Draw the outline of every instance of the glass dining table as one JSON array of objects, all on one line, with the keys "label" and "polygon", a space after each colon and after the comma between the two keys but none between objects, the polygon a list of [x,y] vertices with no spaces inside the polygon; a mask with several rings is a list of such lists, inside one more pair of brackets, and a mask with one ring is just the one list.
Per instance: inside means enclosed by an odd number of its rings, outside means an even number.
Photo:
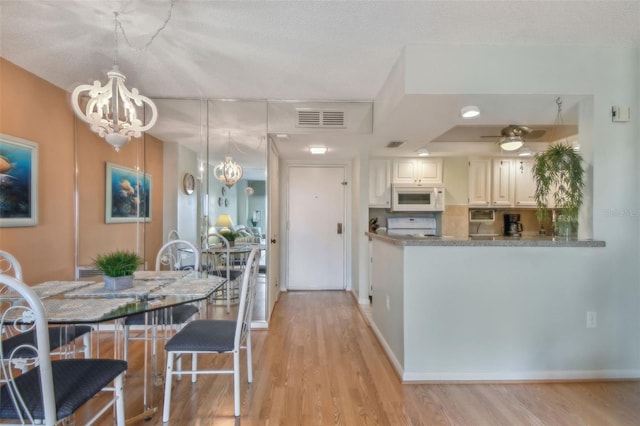
[{"label": "glass dining table", "polygon": [[[159,309],[170,309],[181,304],[203,302],[226,284],[226,278],[196,271],[137,271],[134,275],[133,286],[127,289],[117,290],[108,290],[104,288],[104,283],[95,281],[48,281],[31,287],[41,299],[47,314],[49,324],[72,326],[76,324],[91,324],[99,331],[101,324],[113,322],[114,342],[114,358],[123,358],[123,345],[119,336],[125,318],[133,314],[146,313],[144,331],[145,335],[143,377],[144,382],[143,411],[138,415],[126,421],[130,422],[151,418],[158,407],[150,407],[148,402],[153,400],[153,386],[148,386],[149,354],[146,332],[154,316],[148,314]],[[151,360],[151,378],[155,383],[160,375],[157,370],[156,360],[154,355]],[[2,299],[10,299],[12,294],[2,294]]]}]

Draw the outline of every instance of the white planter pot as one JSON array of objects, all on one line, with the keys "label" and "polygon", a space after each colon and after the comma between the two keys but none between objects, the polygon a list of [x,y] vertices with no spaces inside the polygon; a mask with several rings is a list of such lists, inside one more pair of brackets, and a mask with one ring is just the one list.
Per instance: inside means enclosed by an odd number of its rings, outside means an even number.
[{"label": "white planter pot", "polygon": [[104,275],[104,284],[105,282],[104,288],[108,290],[120,290],[134,287],[133,286],[133,275],[124,276],[118,277],[111,277]]}]

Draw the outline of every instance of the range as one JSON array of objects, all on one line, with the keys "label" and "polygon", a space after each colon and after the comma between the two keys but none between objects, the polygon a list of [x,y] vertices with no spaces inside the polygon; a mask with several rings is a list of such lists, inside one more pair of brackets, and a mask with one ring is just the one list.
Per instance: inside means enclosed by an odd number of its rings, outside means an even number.
[{"label": "range", "polygon": [[399,217],[387,217],[387,234],[390,235],[424,237],[432,237],[437,236],[437,219],[433,216],[425,216],[415,217],[411,216],[403,217],[397,216]]}]

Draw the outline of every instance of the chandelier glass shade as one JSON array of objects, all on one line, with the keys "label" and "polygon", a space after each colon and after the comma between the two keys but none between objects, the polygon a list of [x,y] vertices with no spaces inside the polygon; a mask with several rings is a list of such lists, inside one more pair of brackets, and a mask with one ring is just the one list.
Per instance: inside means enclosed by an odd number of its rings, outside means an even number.
[{"label": "chandelier glass shade", "polygon": [[501,139],[499,143],[502,150],[509,151],[513,151],[517,150],[522,147],[524,142],[521,136],[509,136]]},{"label": "chandelier glass shade", "polygon": [[[126,77],[119,71],[118,66],[114,65],[113,69],[107,73],[108,80],[103,86],[97,79],[93,85],[88,84],[80,85],[74,89],[71,96],[72,108],[77,116],[90,125],[91,130],[101,136],[117,150],[130,142],[131,137],[140,137],[142,132],[149,130],[155,123],[157,119],[157,109],[155,104],[147,97],[140,94],[136,88],[129,90],[124,84]],[[151,115],[146,126],[138,117],[138,109],[143,109],[146,104],[149,108]],[[84,108],[80,106],[83,96],[89,96]]]}]

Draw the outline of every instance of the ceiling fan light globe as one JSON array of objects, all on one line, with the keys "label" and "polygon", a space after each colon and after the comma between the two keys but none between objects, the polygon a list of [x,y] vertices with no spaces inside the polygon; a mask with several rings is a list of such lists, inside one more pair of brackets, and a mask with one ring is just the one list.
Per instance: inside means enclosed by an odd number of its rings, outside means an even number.
[{"label": "ceiling fan light globe", "polygon": [[521,148],[524,142],[522,138],[518,136],[510,136],[500,139],[500,145],[501,149],[507,151],[515,151]]}]

